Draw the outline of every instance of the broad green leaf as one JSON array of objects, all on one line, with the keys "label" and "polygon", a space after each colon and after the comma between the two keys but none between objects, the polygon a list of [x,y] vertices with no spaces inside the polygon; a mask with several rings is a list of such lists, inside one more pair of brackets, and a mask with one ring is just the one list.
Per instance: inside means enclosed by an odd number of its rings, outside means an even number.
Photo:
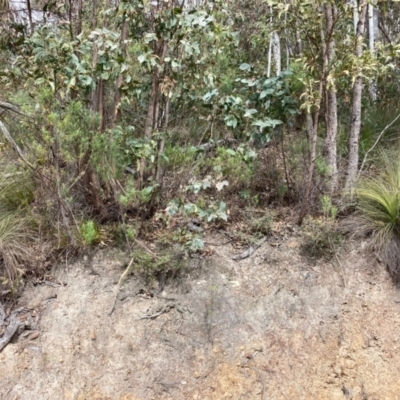
[{"label": "broad green leaf", "polygon": [[142,54],[138,56],[138,60],[140,63],[144,63],[145,62],[147,58],[147,54]]},{"label": "broad green leaf", "polygon": [[241,70],[246,71],[244,70],[250,71],[251,69],[251,65],[247,64],[248,63],[244,63],[240,65],[239,68]]}]

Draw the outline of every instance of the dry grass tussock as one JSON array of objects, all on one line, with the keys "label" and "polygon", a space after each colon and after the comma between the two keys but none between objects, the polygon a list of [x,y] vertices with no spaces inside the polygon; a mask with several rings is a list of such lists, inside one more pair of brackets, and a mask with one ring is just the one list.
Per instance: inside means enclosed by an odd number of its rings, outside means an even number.
[{"label": "dry grass tussock", "polygon": [[26,264],[32,264],[33,255],[34,255],[32,244],[34,243],[34,219],[29,213],[28,206],[33,198],[33,183],[28,173],[14,168],[4,167],[0,169],[0,295],[3,291],[10,290],[15,290],[25,271]]}]

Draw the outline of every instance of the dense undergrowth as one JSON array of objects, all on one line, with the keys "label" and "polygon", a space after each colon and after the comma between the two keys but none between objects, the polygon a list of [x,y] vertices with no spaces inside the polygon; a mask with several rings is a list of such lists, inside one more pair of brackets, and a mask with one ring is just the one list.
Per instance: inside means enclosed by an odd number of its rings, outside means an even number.
[{"label": "dense undergrowth", "polygon": [[[96,246],[121,245],[133,254],[133,267],[149,280],[155,276],[163,280],[177,276],[186,258],[196,252],[206,252],[203,235],[210,230],[228,231],[233,239],[247,246],[272,233],[281,208],[292,222],[304,223],[302,253],[313,260],[334,258],[343,238],[336,221],[356,209],[359,231],[375,238],[376,247],[394,275],[398,274],[399,243],[397,159],[388,151],[396,145],[400,122],[397,109],[400,91],[398,75],[399,50],[382,40],[375,53],[364,50],[364,57],[355,56],[355,46],[362,41],[352,27],[352,11],[348,4],[334,4],[341,9],[337,24],[329,27],[330,1],[317,4],[329,14],[317,13],[312,3],[292,2],[283,10],[280,3],[228,1],[185,3],[130,1],[110,2],[37,2],[59,25],[48,21],[16,20],[7,1],[0,2],[0,11],[6,16],[0,20],[0,130],[4,140],[0,144],[0,293],[15,293],[28,275],[42,275],[48,266],[63,257],[93,252]],[[351,90],[363,78],[367,87],[359,107],[350,107]],[[359,185],[348,176],[352,157],[359,175]],[[361,127],[356,141],[350,141],[356,119]],[[285,36],[286,53],[276,51],[281,43],[278,33]],[[335,41],[338,51],[326,54]],[[379,154],[386,151],[387,162],[382,163]],[[145,246],[143,241],[152,242],[154,247]],[[362,108],[362,116],[352,114]],[[323,26],[332,31],[326,35]]]}]

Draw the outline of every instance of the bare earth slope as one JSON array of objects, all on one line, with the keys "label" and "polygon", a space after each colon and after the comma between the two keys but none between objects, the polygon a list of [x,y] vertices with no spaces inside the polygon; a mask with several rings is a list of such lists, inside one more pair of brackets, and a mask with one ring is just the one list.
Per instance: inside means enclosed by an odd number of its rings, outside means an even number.
[{"label": "bare earth slope", "polygon": [[123,270],[122,256],[115,253],[99,253],[94,259],[93,270],[80,263],[61,268],[54,275],[67,286],[54,287],[43,285],[27,288],[17,305],[29,308],[37,321],[40,334],[23,335],[0,352],[0,399],[30,400],[35,399],[257,399],[266,400],[335,399],[390,400],[400,399],[400,293],[393,285],[385,270],[363,251],[355,247],[340,255],[340,262],[311,264],[299,256],[298,239],[290,236],[277,246],[266,243],[250,258],[237,263],[229,258],[234,252],[229,246],[214,248],[215,254],[207,260],[193,260],[190,272],[173,287],[167,286],[163,293],[152,292],[136,277],[130,276],[121,287],[114,312],[109,316],[118,280]]}]

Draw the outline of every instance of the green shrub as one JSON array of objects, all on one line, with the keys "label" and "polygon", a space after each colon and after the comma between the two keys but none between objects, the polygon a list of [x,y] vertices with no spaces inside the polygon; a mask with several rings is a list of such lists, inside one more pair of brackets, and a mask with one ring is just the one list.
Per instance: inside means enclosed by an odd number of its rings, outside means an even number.
[{"label": "green shrub", "polygon": [[217,150],[217,154],[215,158],[210,159],[210,163],[216,174],[221,174],[223,178],[229,181],[231,189],[247,187],[253,172],[253,163],[256,157],[255,151],[244,147],[238,147],[236,150],[229,148],[218,147]]},{"label": "green shrub", "polygon": [[11,211],[20,209],[26,207],[33,201],[34,197],[33,193],[34,185],[32,178],[28,172],[11,166],[6,166],[0,169],[0,211]]},{"label": "green shrub", "polygon": [[170,277],[176,277],[184,266],[183,254],[181,253],[177,254],[170,248],[159,251],[159,253],[145,251],[141,249],[138,249],[133,252],[134,263],[133,270],[143,275],[147,282],[150,283],[155,279],[160,279],[164,285],[166,279]]},{"label": "green shrub", "polygon": [[328,261],[334,257],[343,242],[343,237],[332,218],[328,219],[307,219],[303,226],[303,236],[302,243],[300,247],[301,254],[313,261],[321,259]]},{"label": "green shrub", "polygon": [[400,156],[386,153],[381,155],[380,160],[380,168],[382,172],[378,173],[375,177],[367,177],[359,181],[355,191],[356,200],[358,200],[356,217],[350,221],[353,231],[360,235],[372,235],[375,247],[384,262],[388,267],[391,273],[397,278],[399,277],[400,267],[400,254],[399,250],[400,246]]},{"label": "green shrub", "polygon": [[252,233],[258,235],[262,236],[270,234],[272,230],[273,218],[272,214],[267,210],[262,216],[255,218],[251,218],[248,223],[249,226]]},{"label": "green shrub", "polygon": [[98,229],[96,225],[92,219],[81,224],[80,231],[82,239],[83,242],[85,246],[91,246],[97,244],[100,240],[100,234]]}]

